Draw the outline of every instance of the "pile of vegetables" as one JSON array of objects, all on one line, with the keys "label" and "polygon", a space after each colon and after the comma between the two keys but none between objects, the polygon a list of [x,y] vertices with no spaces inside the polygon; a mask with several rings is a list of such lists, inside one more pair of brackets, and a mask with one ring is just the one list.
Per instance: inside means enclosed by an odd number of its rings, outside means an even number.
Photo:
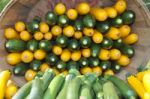
[{"label": "pile of vegetables", "polygon": [[10,79],[11,74],[10,71],[6,70],[1,72],[0,73],[0,99],[11,99],[13,95],[15,95],[18,89],[17,87]]},{"label": "pile of vegetables", "polygon": [[147,71],[143,71],[136,73],[138,74],[132,75],[130,75],[127,79],[127,80],[130,85],[137,93],[140,97],[142,99],[150,99],[150,70],[145,70]]},{"label": "pile of vegetables", "polygon": [[131,10],[127,10],[126,0],[118,0],[115,4],[109,7],[103,7],[105,8],[97,7],[91,7],[88,3],[84,2],[80,3],[74,8],[66,9],[66,6],[62,3],[57,3],[53,10],[46,13],[45,18],[46,22],[42,22],[40,17],[36,16],[30,23],[26,23],[19,21],[14,25],[14,28],[8,28],[3,32],[7,40],[5,44],[6,51],[9,52],[7,56],[6,60],[10,65],[14,66],[13,73],[17,76],[21,76],[25,75],[26,80],[29,81],[33,79],[38,71],[44,71],[49,67],[56,71],[57,73],[67,71],[73,68],[78,69],[83,74],[90,72],[96,72],[100,76],[103,72],[107,74],[108,72],[113,74],[119,72],[121,68],[127,66],[130,62],[130,58],[134,57],[134,49],[131,45],[137,42],[138,38],[137,34],[132,32],[131,27],[135,20],[135,13]]},{"label": "pile of vegetables", "polygon": [[60,74],[55,76],[55,73],[51,70],[53,69],[47,69],[43,75],[37,76],[31,81],[27,83],[22,87],[19,90],[12,99],[123,99],[121,98],[128,99],[137,99],[137,96],[133,89],[127,84],[123,81],[115,76],[109,75],[103,78],[97,78],[99,77],[92,73],[91,73],[84,75],[80,75],[79,71],[78,71],[75,69],[73,69],[69,70],[69,74],[68,75],[64,75],[63,73]]}]

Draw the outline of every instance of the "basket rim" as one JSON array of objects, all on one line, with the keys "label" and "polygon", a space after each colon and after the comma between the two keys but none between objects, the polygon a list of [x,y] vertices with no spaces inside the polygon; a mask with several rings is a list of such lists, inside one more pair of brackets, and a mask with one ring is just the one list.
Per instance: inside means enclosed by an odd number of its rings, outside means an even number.
[{"label": "basket rim", "polygon": [[[146,22],[150,28],[150,12],[148,8],[146,6],[142,0],[134,0],[135,3],[136,1],[136,5],[140,7],[138,8],[142,8],[142,11],[143,9],[145,19],[146,19],[147,16],[148,20],[145,20]],[[16,2],[20,0],[10,0],[9,2],[4,8],[1,12],[0,15],[0,23],[3,19],[3,18],[9,9],[10,8],[16,3],[18,3]]]}]

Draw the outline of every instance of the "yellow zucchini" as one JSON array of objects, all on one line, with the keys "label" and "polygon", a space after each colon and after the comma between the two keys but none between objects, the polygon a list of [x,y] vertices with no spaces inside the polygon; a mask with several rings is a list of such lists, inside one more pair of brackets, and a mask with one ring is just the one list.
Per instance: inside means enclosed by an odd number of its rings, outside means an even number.
[{"label": "yellow zucchini", "polygon": [[6,70],[0,73],[0,99],[4,99],[4,94],[6,89],[7,83],[9,79],[11,74],[9,70]]}]

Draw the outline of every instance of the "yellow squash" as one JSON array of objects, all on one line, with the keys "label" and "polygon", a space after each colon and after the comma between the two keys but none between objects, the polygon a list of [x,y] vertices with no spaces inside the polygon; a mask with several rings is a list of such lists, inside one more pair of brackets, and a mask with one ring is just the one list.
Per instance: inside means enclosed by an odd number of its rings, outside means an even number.
[{"label": "yellow squash", "polygon": [[4,96],[7,85],[7,83],[10,77],[11,73],[10,74],[9,70],[7,70],[0,73],[0,99],[4,99]]}]

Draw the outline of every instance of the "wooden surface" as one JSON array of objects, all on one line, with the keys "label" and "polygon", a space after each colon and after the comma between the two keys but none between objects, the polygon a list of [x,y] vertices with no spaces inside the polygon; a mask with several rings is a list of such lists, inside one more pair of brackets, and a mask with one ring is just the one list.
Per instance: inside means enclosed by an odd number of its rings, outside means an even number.
[{"label": "wooden surface", "polygon": [[[110,6],[114,3],[113,1],[115,0],[14,0],[10,3],[12,4],[8,6],[2,14],[0,18],[0,61],[0,67],[2,70],[7,69],[11,69],[12,67],[7,64],[5,60],[7,53],[4,48],[5,39],[3,35],[3,30],[8,27],[13,26],[14,23],[18,20],[20,20],[26,22],[30,20],[36,15],[41,16],[43,19],[44,17],[44,16],[47,11],[52,9],[57,2],[64,2],[67,6],[67,8],[74,7],[76,3],[84,1],[90,2],[91,6],[99,6],[103,7],[104,5],[106,6]],[[117,75],[121,78],[124,79],[126,73],[131,72],[136,72],[136,68],[141,64],[146,64],[147,61],[150,57],[149,52],[150,54],[150,21],[149,14],[146,13],[147,9],[145,9],[141,1],[139,0],[127,0],[128,5],[128,9],[134,10],[136,12],[136,16],[137,16],[135,24],[132,27],[132,32],[137,33],[139,36],[139,41],[135,46],[134,44],[135,51],[136,49],[134,58],[132,58],[132,61],[130,65],[122,70],[123,71],[119,74]],[[14,79],[18,85],[22,85],[25,81],[24,82],[24,78],[12,77],[12,79]]]}]

